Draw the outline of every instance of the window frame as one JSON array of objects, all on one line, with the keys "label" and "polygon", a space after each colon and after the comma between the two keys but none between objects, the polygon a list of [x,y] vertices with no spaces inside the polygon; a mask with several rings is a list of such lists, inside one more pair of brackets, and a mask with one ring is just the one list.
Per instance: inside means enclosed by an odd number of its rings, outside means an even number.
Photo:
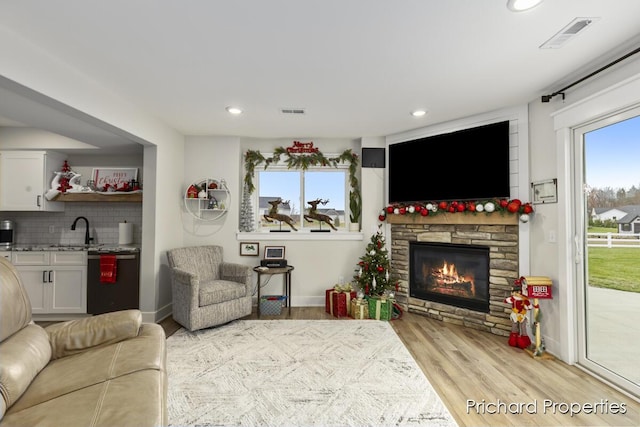
[{"label": "window frame", "polygon": [[[349,168],[349,164],[340,163],[335,166],[311,166],[305,169],[299,168],[289,168],[286,162],[282,161],[270,164],[268,169],[257,171],[254,177],[255,186],[255,190],[252,195],[252,202],[256,207],[254,215],[254,220],[256,224],[256,229],[258,233],[269,232],[270,228],[261,226],[260,197],[260,192],[261,184],[260,179],[261,173],[276,172],[295,172],[299,174],[299,183],[300,192],[298,201],[299,205],[299,212],[291,217],[296,220],[296,225],[298,229],[297,233],[310,234],[314,227],[307,225],[304,217],[305,211],[309,208],[304,205],[305,197],[305,178],[307,172],[313,172],[332,173],[339,172],[343,174],[344,214],[342,215],[344,218],[337,232],[332,230],[332,233],[345,233],[349,232],[348,225],[350,215],[349,204],[350,185]],[[271,156],[271,152],[264,155]],[[285,228],[290,228],[286,224]]]}]

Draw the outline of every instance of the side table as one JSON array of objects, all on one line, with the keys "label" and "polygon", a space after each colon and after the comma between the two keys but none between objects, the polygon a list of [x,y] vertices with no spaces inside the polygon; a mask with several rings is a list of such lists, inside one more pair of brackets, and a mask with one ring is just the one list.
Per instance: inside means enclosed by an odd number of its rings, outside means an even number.
[{"label": "side table", "polygon": [[258,274],[257,291],[257,317],[260,318],[261,314],[260,308],[261,286],[262,275],[268,275],[270,276],[280,274],[284,274],[284,279],[283,283],[284,287],[285,307],[288,307],[288,315],[291,316],[291,272],[295,269],[290,264],[285,267],[273,268],[262,267],[258,266],[253,269]]}]

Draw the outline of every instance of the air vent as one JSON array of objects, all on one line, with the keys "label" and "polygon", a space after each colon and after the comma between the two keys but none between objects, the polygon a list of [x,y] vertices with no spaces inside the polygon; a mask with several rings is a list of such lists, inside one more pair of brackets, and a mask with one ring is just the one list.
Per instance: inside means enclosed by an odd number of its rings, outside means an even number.
[{"label": "air vent", "polygon": [[540,46],[541,49],[559,49],[576,36],[584,31],[588,27],[600,19],[598,18],[576,18],[552,37]]},{"label": "air vent", "polygon": [[305,110],[302,108],[282,108],[281,111],[282,114],[295,115],[303,115],[305,114]]}]

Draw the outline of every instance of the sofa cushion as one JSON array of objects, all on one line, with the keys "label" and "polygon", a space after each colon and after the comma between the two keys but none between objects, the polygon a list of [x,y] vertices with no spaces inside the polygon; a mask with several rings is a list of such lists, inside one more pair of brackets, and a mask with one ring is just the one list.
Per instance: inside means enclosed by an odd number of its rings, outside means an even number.
[{"label": "sofa cushion", "polygon": [[77,353],[92,347],[109,345],[123,340],[137,336],[142,322],[141,312],[137,310],[124,310],[115,312],[105,313],[100,316],[88,317],[52,325],[46,328],[51,342],[52,356],[55,359]]},{"label": "sofa cushion", "polygon": [[233,300],[246,296],[246,290],[245,286],[239,283],[225,280],[210,280],[212,281],[200,282],[199,295],[199,304],[201,307]]},{"label": "sofa cushion", "polygon": [[152,370],[143,370],[114,378],[61,396],[18,411],[10,411],[3,421],[3,426],[83,427],[92,426],[119,427],[162,426],[166,425],[166,376]]},{"label": "sofa cushion", "polygon": [[[83,352],[51,361],[47,367],[41,371],[24,394],[7,412],[7,416],[58,398],[74,391],[81,390],[119,377],[146,370],[159,371],[164,370],[166,355],[166,341],[164,331],[160,325],[154,324],[144,324],[138,336],[112,345],[94,348]],[[130,390],[139,390],[137,386]],[[137,395],[140,391],[131,391]]]},{"label": "sofa cushion", "polygon": [[[51,352],[47,333],[38,325],[30,324],[0,343],[0,390],[4,403],[0,408],[9,408],[23,395],[34,379],[50,360]],[[4,414],[0,412],[0,420]]]}]

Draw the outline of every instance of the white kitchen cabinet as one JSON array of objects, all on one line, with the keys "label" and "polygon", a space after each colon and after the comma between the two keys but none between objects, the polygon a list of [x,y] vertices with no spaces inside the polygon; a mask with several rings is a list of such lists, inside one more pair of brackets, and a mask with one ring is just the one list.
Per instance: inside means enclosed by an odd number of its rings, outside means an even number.
[{"label": "white kitchen cabinet", "polygon": [[51,184],[55,176],[55,172],[60,171],[64,161],[64,156],[58,153],[43,151],[0,151],[0,211],[64,211],[64,203],[48,201],[45,195],[51,188]]},{"label": "white kitchen cabinet", "polygon": [[23,283],[31,301],[33,314],[85,314],[87,310],[87,251],[13,251],[11,261],[20,273]]}]

